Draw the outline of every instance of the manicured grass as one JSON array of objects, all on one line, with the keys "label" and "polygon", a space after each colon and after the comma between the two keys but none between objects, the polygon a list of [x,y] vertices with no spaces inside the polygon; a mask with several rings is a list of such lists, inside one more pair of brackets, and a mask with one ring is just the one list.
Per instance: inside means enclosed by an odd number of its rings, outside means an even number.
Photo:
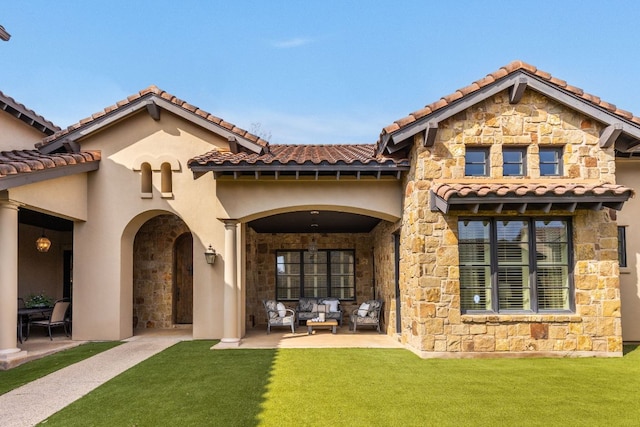
[{"label": "manicured grass", "polygon": [[0,371],[0,395],[63,368],[121,344],[120,342],[98,342],[84,344],[46,357],[29,362],[12,369],[5,371]]},{"label": "manicured grass", "polygon": [[519,426],[584,425],[637,425],[640,415],[640,350],[630,346],[625,357],[612,359],[513,359],[422,360],[408,351],[399,349],[303,349],[210,351],[210,340],[179,343],[120,375],[48,419],[46,426],[196,426],[209,425],[232,426],[337,426],[408,426],[515,425]]}]

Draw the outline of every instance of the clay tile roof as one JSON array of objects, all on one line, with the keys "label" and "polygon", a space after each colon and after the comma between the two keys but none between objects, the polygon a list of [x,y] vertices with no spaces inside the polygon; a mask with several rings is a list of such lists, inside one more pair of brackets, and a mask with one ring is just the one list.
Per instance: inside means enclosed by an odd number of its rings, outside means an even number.
[{"label": "clay tile roof", "polygon": [[623,185],[599,183],[533,183],[435,183],[431,191],[444,202],[457,204],[470,203],[536,203],[542,198],[547,202],[559,203],[578,202],[596,203],[602,201],[606,207],[620,208],[619,203],[625,201],[634,195],[634,190]]},{"label": "clay tile roof", "polygon": [[75,153],[67,153],[43,154],[36,150],[14,150],[12,151],[0,151],[0,188],[9,188],[2,185],[3,180],[16,177],[20,175],[32,174],[36,172],[42,172],[64,167],[86,165],[90,163],[97,163],[101,160],[101,155],[99,151],[87,151]]},{"label": "clay tile roof", "polygon": [[165,100],[177,106],[219,126],[221,126],[242,138],[246,138],[263,147],[268,146],[268,142],[257,136],[253,135],[246,131],[237,127],[233,124],[224,121],[199,108],[188,103],[164,91],[153,85],[152,85],[112,105],[105,108],[101,111],[81,120],[77,123],[55,133],[44,139],[35,146],[39,148],[43,147],[96,120],[104,116],[120,110],[146,96],[156,96]]},{"label": "clay tile roof", "polygon": [[251,166],[259,165],[263,166],[276,165],[280,166],[285,165],[293,166],[308,165],[352,165],[356,164],[365,165],[378,165],[382,164],[397,165],[403,165],[407,163],[406,159],[398,159],[375,155],[375,144],[347,144],[343,145],[271,145],[268,153],[260,154],[242,152],[235,154],[230,152],[212,151],[189,160],[190,167],[195,165],[204,166]]},{"label": "clay tile roof", "polygon": [[383,128],[381,136],[395,132],[412,123],[418,119],[438,110],[446,107],[463,97],[480,90],[498,80],[518,71],[523,70],[552,84],[592,104],[624,119],[638,123],[640,120],[632,114],[624,110],[619,109],[613,104],[603,101],[597,96],[586,93],[581,89],[570,85],[565,81],[554,77],[549,73],[538,69],[534,66],[526,63],[522,61],[516,60],[504,66],[483,78],[478,80],[463,88],[457,90],[450,94],[403,118],[397,120],[393,123]]},{"label": "clay tile roof", "polygon": [[622,185],[615,184],[593,183],[580,183],[576,184],[560,183],[556,184],[552,183],[515,183],[511,184],[499,183],[441,183],[434,185],[433,191],[444,200],[448,200],[452,197],[499,196],[523,196],[527,195],[544,196],[583,195],[633,195],[634,191],[630,188]]},{"label": "clay tile roof", "polygon": [[0,110],[3,110],[15,116],[36,128],[40,131],[48,135],[60,130],[60,128],[40,115],[29,109],[22,104],[17,102],[12,98],[0,91]]}]

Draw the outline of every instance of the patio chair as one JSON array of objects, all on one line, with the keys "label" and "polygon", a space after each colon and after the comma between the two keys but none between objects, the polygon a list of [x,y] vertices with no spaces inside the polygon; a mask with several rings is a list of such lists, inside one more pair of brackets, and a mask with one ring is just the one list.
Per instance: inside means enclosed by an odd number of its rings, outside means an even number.
[{"label": "patio chair", "polygon": [[295,311],[291,309],[286,308],[283,303],[272,300],[263,300],[263,304],[267,315],[267,333],[269,334],[272,327],[276,326],[287,327],[291,328],[292,333],[295,333]]},{"label": "patio chair", "polygon": [[52,341],[52,328],[61,326],[64,328],[65,334],[68,338],[69,335],[67,327],[67,312],[70,306],[70,302],[68,301],[58,300],[55,304],[51,315],[48,319],[40,320],[30,320],[28,324],[27,333],[27,339],[30,334],[30,330],[32,326],[46,327],[48,330],[48,335]]},{"label": "patio chair", "polygon": [[381,327],[380,329],[383,300],[369,300],[364,302],[356,310],[355,308],[350,316],[349,323],[350,329],[354,332],[356,332],[357,327],[368,326],[375,327],[379,333],[381,333]]}]

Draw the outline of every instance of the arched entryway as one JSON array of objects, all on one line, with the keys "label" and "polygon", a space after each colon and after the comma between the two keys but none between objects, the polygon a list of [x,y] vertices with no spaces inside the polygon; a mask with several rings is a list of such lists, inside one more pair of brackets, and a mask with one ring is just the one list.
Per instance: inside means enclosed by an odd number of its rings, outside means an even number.
[{"label": "arched entryway", "polygon": [[[192,283],[193,238],[186,224],[177,215],[163,214],[154,217],[144,223],[135,236],[133,248],[133,315],[134,331],[142,329],[165,329],[174,327],[178,323],[191,323],[193,310]],[[180,291],[175,290],[176,285],[180,287]],[[175,299],[179,291],[180,299]],[[176,308],[181,314],[177,317]]]}]

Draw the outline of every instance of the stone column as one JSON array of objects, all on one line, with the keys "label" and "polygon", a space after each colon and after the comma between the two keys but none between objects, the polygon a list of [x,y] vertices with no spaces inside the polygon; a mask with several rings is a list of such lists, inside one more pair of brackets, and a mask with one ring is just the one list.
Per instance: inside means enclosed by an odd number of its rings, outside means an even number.
[{"label": "stone column", "polygon": [[220,342],[228,346],[234,346],[239,345],[240,341],[238,322],[238,291],[237,270],[238,266],[237,257],[237,220],[228,219],[223,221],[225,225],[225,232],[224,267],[224,314],[223,337]]},{"label": "stone column", "polygon": [[6,200],[0,202],[0,362],[20,356],[21,351],[17,346],[17,308],[18,286],[18,204]]}]

